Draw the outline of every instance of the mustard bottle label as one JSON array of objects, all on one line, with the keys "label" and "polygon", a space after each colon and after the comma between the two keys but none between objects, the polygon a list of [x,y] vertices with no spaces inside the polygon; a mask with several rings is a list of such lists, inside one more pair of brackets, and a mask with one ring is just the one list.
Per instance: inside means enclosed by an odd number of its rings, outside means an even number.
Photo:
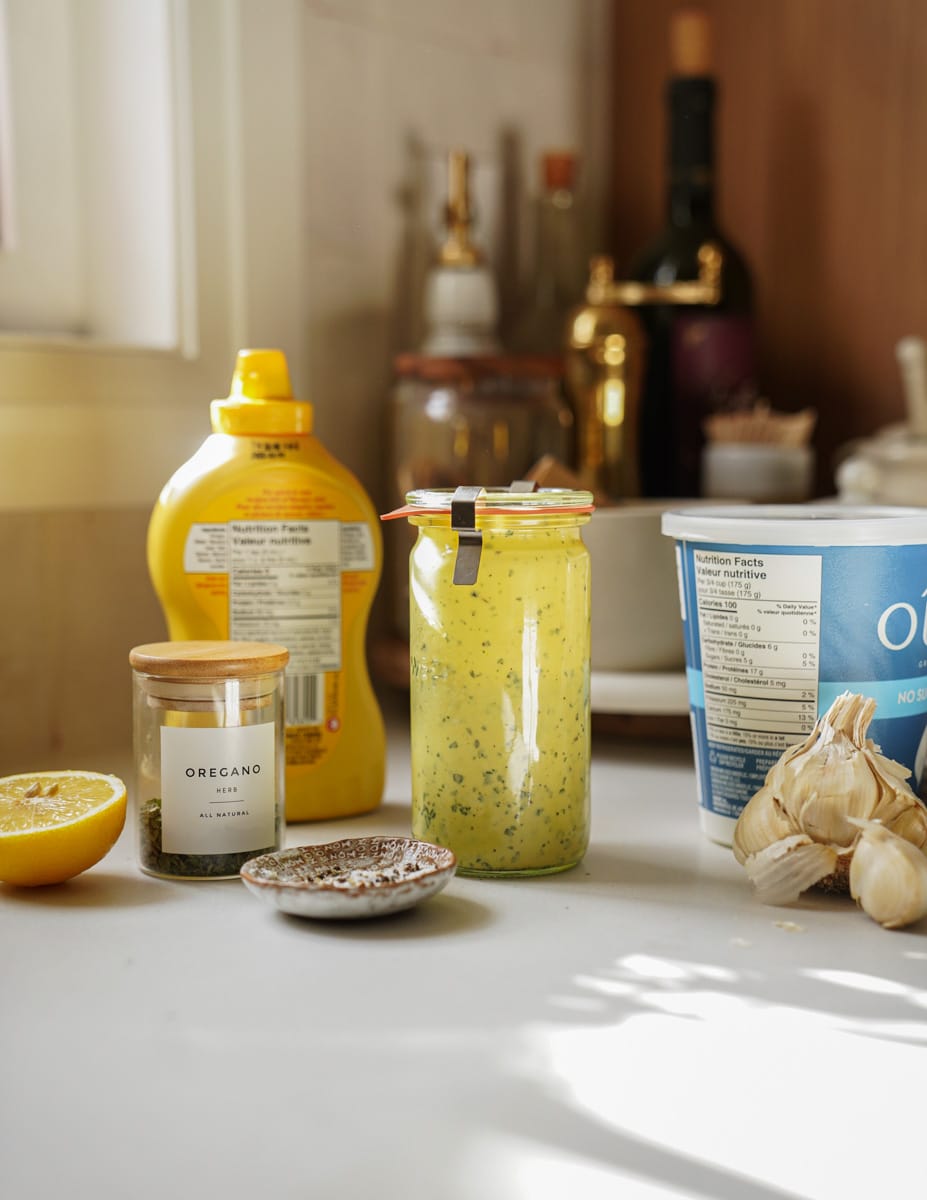
[{"label": "mustard bottle label", "polygon": [[342,610],[344,594],[354,572],[373,571],[376,553],[368,524],[327,519],[203,521],[191,525],[186,536],[183,556],[184,570],[203,610],[234,640],[275,642],[286,645],[291,654],[285,678],[287,762],[310,764],[322,758],[341,728]]}]

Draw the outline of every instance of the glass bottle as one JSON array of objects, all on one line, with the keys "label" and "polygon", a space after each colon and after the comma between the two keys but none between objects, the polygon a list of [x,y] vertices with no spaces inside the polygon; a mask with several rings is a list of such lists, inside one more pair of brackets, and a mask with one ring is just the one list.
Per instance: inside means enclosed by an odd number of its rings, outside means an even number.
[{"label": "glass bottle", "polygon": [[589,836],[590,674],[590,560],[580,532],[592,508],[589,492],[555,489],[527,492],[462,488],[455,491],[413,491],[403,512],[419,532],[410,563],[411,736],[412,740],[412,830],[416,837],[450,847],[457,857],[459,874],[480,876],[527,876],[563,871],[581,861]]},{"label": "glass bottle", "polygon": [[520,315],[512,333],[511,344],[516,351],[532,354],[561,354],[566,336],[567,314],[583,295],[584,258],[575,185],[578,159],[572,151],[549,151],[541,157],[541,188],[535,207],[535,241],[530,282],[520,306]]},{"label": "glass bottle", "polygon": [[284,672],[289,654],[285,648],[274,644],[219,641],[149,643],[132,649],[136,806],[139,863],[144,872],[162,877],[196,879],[235,877],[249,858],[281,847],[284,827],[284,751],[283,718]]},{"label": "glass bottle", "polygon": [[608,256],[596,256],[591,260],[589,285],[585,302],[568,315],[565,367],[566,379],[575,422],[574,471],[580,484],[595,493],[616,500],[640,496],[640,407],[641,383],[646,357],[646,340],[642,324],[635,311],[608,295],[614,284],[614,263]]},{"label": "glass bottle", "polygon": [[667,222],[655,240],[633,259],[629,272],[634,279],[663,286],[699,278],[700,256],[709,245],[719,256],[720,300],[711,307],[660,304],[641,309],[649,343],[641,427],[641,469],[643,494],[650,496],[696,496],[700,494],[700,457],[704,440],[701,423],[710,412],[737,402],[739,396],[754,393],[755,360],[752,280],[745,260],[717,226],[714,202],[714,114],[716,87],[711,64],[711,31],[707,15],[697,10],[679,10],[670,26],[672,71],[667,93],[669,111]]},{"label": "glass bottle", "polygon": [[499,353],[500,349],[496,334],[499,312],[496,283],[483,252],[473,239],[473,212],[470,189],[470,156],[461,149],[448,154],[447,173],[447,201],[445,209],[446,236],[425,282],[424,309],[426,336],[421,348],[423,354],[441,356]]}]

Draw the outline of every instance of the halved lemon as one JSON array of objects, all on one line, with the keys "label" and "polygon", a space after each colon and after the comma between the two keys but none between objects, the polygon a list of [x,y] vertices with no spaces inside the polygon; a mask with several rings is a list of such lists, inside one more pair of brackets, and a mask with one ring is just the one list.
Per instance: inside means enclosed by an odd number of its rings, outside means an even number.
[{"label": "halved lemon", "polygon": [[65,770],[22,774],[0,778],[0,881],[23,886],[35,886],[62,882],[92,867],[110,850],[124,827],[126,812],[126,786],[115,776],[79,770]]}]

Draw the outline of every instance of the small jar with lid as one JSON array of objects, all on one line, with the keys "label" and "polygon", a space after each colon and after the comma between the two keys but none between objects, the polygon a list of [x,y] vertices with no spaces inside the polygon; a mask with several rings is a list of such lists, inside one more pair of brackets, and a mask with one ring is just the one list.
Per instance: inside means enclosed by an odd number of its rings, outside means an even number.
[{"label": "small jar with lid", "polygon": [[590,811],[590,567],[581,531],[592,509],[591,493],[558,489],[525,492],[460,488],[455,491],[413,491],[401,511],[418,530],[410,568],[410,625],[412,776],[412,830],[416,837],[449,847],[457,856],[459,874],[480,876],[531,876],[566,870],[580,862],[588,843]]},{"label": "small jar with lid", "polygon": [[136,804],[139,864],[145,873],[168,878],[202,879],[235,877],[248,858],[281,848],[284,829],[284,673],[289,651],[277,644],[227,641],[180,641],[141,645],[132,650]]}]

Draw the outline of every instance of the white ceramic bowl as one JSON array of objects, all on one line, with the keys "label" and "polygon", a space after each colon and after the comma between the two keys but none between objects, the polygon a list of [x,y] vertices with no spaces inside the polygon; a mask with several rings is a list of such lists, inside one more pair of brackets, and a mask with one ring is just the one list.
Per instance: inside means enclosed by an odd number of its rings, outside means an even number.
[{"label": "white ceramic bowl", "polygon": [[661,534],[661,516],[665,510],[693,506],[691,500],[641,500],[595,510],[582,534],[590,553],[592,570],[591,603],[591,669],[616,672],[684,670],[685,663],[681,610],[673,541]]}]

